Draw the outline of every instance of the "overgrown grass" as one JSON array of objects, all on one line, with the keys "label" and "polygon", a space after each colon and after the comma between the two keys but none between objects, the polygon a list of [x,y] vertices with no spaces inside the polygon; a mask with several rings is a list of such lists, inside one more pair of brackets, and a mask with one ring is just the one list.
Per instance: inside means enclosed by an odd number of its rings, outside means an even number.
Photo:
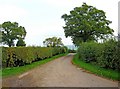
[{"label": "overgrown grass", "polygon": [[[54,56],[51,58],[45,59],[40,61],[34,62],[28,65],[18,67],[8,68],[2,69],[2,76],[3,78],[17,75],[23,73],[36,67],[46,63],[57,58],[67,55],[67,52],[66,54],[62,54]],[[0,70],[0,72],[1,72],[1,71]]]},{"label": "overgrown grass", "polygon": [[75,55],[72,61],[73,63],[73,64],[77,65],[77,66],[89,71],[90,72],[95,74],[99,76],[100,76],[114,80],[120,81],[118,80],[120,80],[120,76],[119,78],[120,75],[120,72],[113,70],[109,69],[105,69],[100,67],[96,65],[94,65],[90,63],[86,63],[83,61],[79,59],[77,55]]}]

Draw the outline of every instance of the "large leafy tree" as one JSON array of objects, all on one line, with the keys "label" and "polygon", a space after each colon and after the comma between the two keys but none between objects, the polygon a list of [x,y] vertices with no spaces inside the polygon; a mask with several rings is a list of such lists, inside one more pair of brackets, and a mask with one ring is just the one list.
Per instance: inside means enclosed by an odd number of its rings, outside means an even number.
[{"label": "large leafy tree", "polygon": [[73,42],[75,45],[79,45],[81,43],[79,42],[84,42],[88,41],[93,40],[97,41],[99,39],[103,39],[107,37],[105,36],[112,35],[113,31],[114,30],[110,28],[109,25],[112,22],[108,20],[107,21],[105,14],[106,13],[102,10],[99,10],[96,8],[92,6],[90,6],[85,3],[82,3],[84,4],[80,7],[75,7],[73,11],[72,9],[70,12],[70,14],[66,14],[62,15],[62,19],[63,18],[65,22],[65,26],[62,28],[64,28],[65,36],[67,37],[71,37],[73,41]]},{"label": "large leafy tree", "polygon": [[23,39],[24,39],[26,35],[26,31],[24,27],[20,26],[19,26],[17,22],[13,22],[7,21],[9,22],[4,22],[1,26],[0,32],[2,32],[2,40],[3,44],[5,44],[9,46],[10,47],[15,45],[14,41],[16,40]]},{"label": "large leafy tree", "polygon": [[43,44],[47,46],[48,47],[52,47],[63,46],[62,39],[61,38],[53,37],[51,38],[46,38],[44,42],[43,40]]}]

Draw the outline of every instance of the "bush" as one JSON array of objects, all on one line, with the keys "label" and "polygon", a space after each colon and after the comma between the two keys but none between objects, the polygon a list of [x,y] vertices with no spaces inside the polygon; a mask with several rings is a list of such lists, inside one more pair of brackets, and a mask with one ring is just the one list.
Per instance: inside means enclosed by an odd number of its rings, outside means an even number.
[{"label": "bush", "polygon": [[59,54],[67,52],[65,51],[67,50],[63,47],[54,47],[56,48],[48,47],[13,47],[7,48],[9,47],[3,47],[2,54],[3,59],[2,60],[3,67],[11,67],[22,66],[26,64],[29,64],[35,61],[41,60],[52,57],[53,56]]},{"label": "bush", "polygon": [[54,47],[52,51],[52,54],[53,56],[59,54],[68,52],[67,51],[67,47],[63,46],[65,47]]},{"label": "bush", "polygon": [[82,43],[78,49],[79,58],[83,59],[86,63],[87,62],[96,61],[97,57],[97,54],[100,54],[98,53],[99,51],[98,52],[99,44],[94,42],[88,42],[90,43],[84,42],[86,43]]},{"label": "bush", "polygon": [[120,65],[119,67],[120,63],[119,55],[120,51],[119,53],[120,47],[119,42],[116,41],[111,39],[111,40],[108,41],[103,43],[89,42],[82,43],[79,48],[77,52],[77,55],[78,53],[80,59],[84,60],[86,62],[91,62],[96,64],[102,67],[106,68],[115,69],[113,70],[118,70],[120,69]]},{"label": "bush", "polygon": [[74,50],[69,49],[68,52],[71,53],[76,53],[76,50],[72,49]]},{"label": "bush", "polygon": [[118,69],[116,70],[120,69],[120,65],[119,67],[120,63],[120,59],[118,57],[118,42],[114,40],[110,40],[106,42],[103,44],[103,49],[102,53],[101,58],[98,58],[98,62],[101,67],[102,67],[113,69]]}]

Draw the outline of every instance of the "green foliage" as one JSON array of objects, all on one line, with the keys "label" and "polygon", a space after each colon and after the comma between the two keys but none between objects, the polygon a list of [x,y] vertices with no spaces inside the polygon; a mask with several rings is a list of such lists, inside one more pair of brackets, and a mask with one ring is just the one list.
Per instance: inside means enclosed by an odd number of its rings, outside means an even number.
[{"label": "green foliage", "polygon": [[120,72],[114,70],[102,68],[98,65],[95,65],[91,63],[86,63],[82,60],[79,59],[78,55],[75,55],[72,61],[73,64],[77,65],[77,66],[86,70],[97,75],[108,78],[114,80],[120,80],[120,76],[119,78]]},{"label": "green foliage", "polygon": [[0,32],[2,32],[2,42],[10,47],[15,45],[14,42],[16,39],[21,39],[19,38],[24,39],[26,35],[26,33],[25,28],[21,26],[19,26],[17,22],[13,22],[13,23],[9,21],[8,22],[4,22],[1,26]]},{"label": "green foliage", "polygon": [[[2,42],[2,32],[0,29],[0,45]],[[0,28],[1,29],[1,26]]]},{"label": "green foliage", "polygon": [[68,52],[71,53],[76,53],[76,50],[72,49],[68,49]]},{"label": "green foliage", "polygon": [[51,38],[46,38],[44,42],[43,40],[43,44],[47,46],[48,47],[57,47],[55,46],[59,47],[57,46],[63,46],[62,39],[61,38],[53,37]]},{"label": "green foliage", "polygon": [[117,70],[120,69],[120,65],[119,67],[120,63],[120,60],[118,56],[119,56],[118,49],[118,42],[117,42],[113,40],[108,40],[110,41],[105,42],[103,46],[103,49],[102,54],[100,59],[98,59],[99,66],[100,64],[101,66],[106,68],[117,69]]},{"label": "green foliage", "polygon": [[70,14],[66,14],[62,15],[62,19],[63,18],[65,22],[65,26],[62,28],[64,28],[65,36],[67,37],[71,37],[73,41],[74,44],[78,46],[81,42],[85,42],[93,40],[98,41],[96,40],[105,38],[106,35],[109,35],[113,33],[113,29],[110,28],[109,25],[111,22],[112,21],[107,20],[105,14],[106,13],[102,10],[99,10],[96,8],[92,6],[90,6],[85,3],[82,3],[84,4],[80,7],[75,7],[74,10],[70,11]]},{"label": "green foliage", "polygon": [[67,47],[54,47],[52,50],[52,55],[57,55],[62,53],[66,53],[67,51]]},{"label": "green foliage", "polygon": [[118,48],[118,42],[114,40],[110,40],[104,43],[88,42],[82,43],[79,48],[77,54],[78,52],[79,58],[80,59],[81,59],[85,61],[86,62],[90,62],[100,66],[108,69],[109,67],[109,69],[118,70],[120,69],[120,60],[118,56],[119,56],[118,50],[119,46]]},{"label": "green foliage", "polygon": [[1,48],[3,49],[2,52],[3,59],[2,61],[3,65],[3,69],[5,67],[11,67],[22,66],[26,64],[31,64],[33,62],[41,60],[52,57],[53,56],[59,54],[66,53],[66,49],[63,47],[54,47],[56,48],[48,47],[12,47],[8,48],[6,47]]},{"label": "green foliage", "polygon": [[64,53],[68,53],[68,49],[67,46],[63,46],[62,49],[62,50]]},{"label": "green foliage", "polygon": [[81,58],[87,62],[96,61],[97,57],[96,53],[97,55],[98,53],[96,52],[100,52],[98,51],[99,45],[100,44],[93,42],[88,42],[90,43],[86,42],[84,43],[82,43],[79,48],[78,50],[79,58]]},{"label": "green foliage", "polygon": [[25,41],[21,38],[19,39],[18,40],[16,46],[26,46]]},{"label": "green foliage", "polygon": [[14,76],[20,74],[21,74],[36,67],[38,66],[42,66],[41,65],[53,60],[62,56],[65,56],[67,54],[59,54],[61,55],[52,56],[54,57],[43,60],[32,63],[32,64],[19,67],[7,68],[3,68],[1,72],[0,70],[1,73],[2,71],[2,76],[3,78],[6,77]]}]

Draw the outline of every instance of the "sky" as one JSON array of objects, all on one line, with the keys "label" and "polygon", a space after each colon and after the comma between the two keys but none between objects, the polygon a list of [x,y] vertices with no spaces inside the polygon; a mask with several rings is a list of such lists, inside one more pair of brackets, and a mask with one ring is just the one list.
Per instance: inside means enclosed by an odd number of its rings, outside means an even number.
[{"label": "sky", "polygon": [[80,7],[85,1],[88,5],[91,5],[97,8],[106,12],[107,19],[113,22],[110,25],[110,27],[115,30],[114,34],[117,35],[118,33],[118,2],[119,0],[80,0],[0,0],[0,24],[1,24],[6,21],[17,22],[20,24],[18,25],[25,27],[27,34],[25,38],[25,41],[28,47],[29,45],[42,46],[43,44],[43,42],[46,38],[55,36],[60,37],[61,37],[64,44],[65,45],[72,45],[72,42],[70,37],[66,38],[64,32],[63,26],[65,26],[65,23],[63,19],[61,19],[61,17],[63,14],[67,14],[76,7]]}]

